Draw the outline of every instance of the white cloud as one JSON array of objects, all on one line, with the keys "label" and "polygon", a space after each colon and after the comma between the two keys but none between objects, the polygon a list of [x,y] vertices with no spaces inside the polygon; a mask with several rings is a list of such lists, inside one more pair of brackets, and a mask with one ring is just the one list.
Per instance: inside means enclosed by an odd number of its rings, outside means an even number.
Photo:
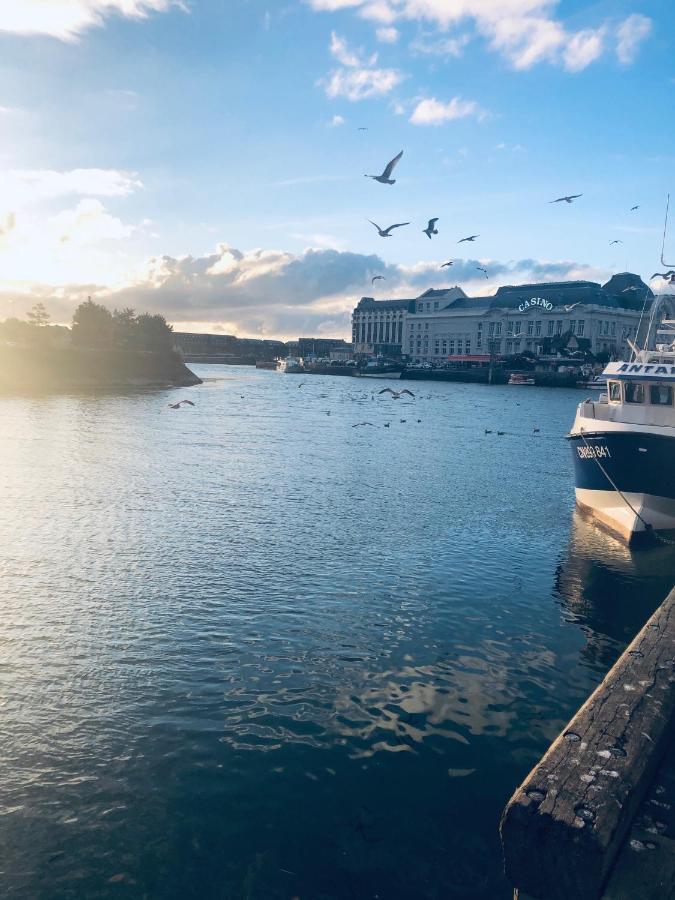
[{"label": "white cloud", "polygon": [[54,237],[61,244],[67,243],[87,246],[110,240],[117,241],[131,236],[134,230],[133,226],[124,225],[121,220],[109,214],[98,199],[87,198],[81,200],[74,209],[62,211],[51,219],[50,225],[54,230]]},{"label": "white cloud", "polygon": [[[367,255],[331,249],[309,249],[297,254],[273,249],[244,252],[227,244],[219,244],[214,252],[201,257],[164,255],[150,259],[123,285],[111,287],[93,279],[59,283],[0,284],[0,316],[11,313],[10,299],[26,309],[39,300],[45,303],[54,321],[69,321],[76,304],[90,294],[111,308],[131,307],[161,313],[174,323],[190,323],[191,330],[219,329],[244,335],[260,334],[261,326],[267,336],[290,338],[302,333],[348,335],[350,312],[363,294],[370,295],[372,274],[384,274],[392,296],[415,297],[428,288],[460,283],[471,295],[491,293],[501,284],[580,278],[602,279],[608,274],[571,261],[550,262],[528,259],[507,262],[481,258],[491,274],[489,284],[476,269],[479,259],[457,259],[451,272],[439,272],[440,261],[426,261],[410,266],[391,265],[375,254]],[[318,241],[331,237],[317,234]]]},{"label": "white cloud", "polygon": [[399,71],[392,69],[359,69],[353,68],[333,71],[325,85],[326,94],[332,98],[344,97],[352,102],[388,95],[403,79],[403,75]]},{"label": "white cloud", "polygon": [[[366,19],[391,28],[404,19],[434,25],[442,32],[463,22],[472,23],[480,35],[516,69],[524,70],[543,62],[561,66],[572,72],[580,71],[599,58],[604,50],[604,39],[610,28],[610,22],[601,23],[598,27],[575,30],[568,29],[554,14],[560,0],[445,0],[305,0],[313,9],[325,11],[352,9]],[[624,65],[632,62],[639,46],[651,29],[651,21],[642,15],[631,15],[617,29],[617,56]],[[436,52],[458,56],[467,40],[466,36],[455,38],[442,35],[436,45],[421,39],[412,46],[418,52]]]},{"label": "white cloud", "polygon": [[464,48],[470,41],[470,36],[466,34],[450,38],[437,38],[427,35],[419,35],[411,44],[410,49],[415,53],[425,55],[431,55],[458,58],[462,55]]},{"label": "white cloud", "polygon": [[581,71],[601,56],[603,49],[603,43],[605,35],[605,28],[587,29],[577,32],[571,36],[563,52],[564,67],[568,70],[574,72]]},{"label": "white cloud", "polygon": [[330,53],[343,65],[342,69],[332,70],[328,79],[318,82],[324,85],[327,95],[332,98],[343,97],[353,102],[374,97],[383,96],[389,93],[403,78],[402,74],[394,69],[375,68],[378,57],[376,53],[366,57],[363,50],[350,48],[346,40],[334,32],[331,33]]},{"label": "white cloud", "polygon": [[440,125],[446,122],[468,117],[472,117],[482,120],[488,115],[475,101],[466,101],[454,96],[450,101],[444,103],[434,98],[423,99],[418,102],[410,118],[410,122],[417,125]]},{"label": "white cloud", "polygon": [[115,14],[130,18],[144,18],[154,12],[164,12],[174,5],[184,7],[180,0],[19,0],[15,2],[4,0],[0,4],[0,31],[24,35],[44,34],[63,40],[74,40],[84,31],[92,27],[102,25],[106,17]]},{"label": "white cloud", "polygon": [[641,43],[651,34],[652,24],[651,20],[642,14],[633,14],[625,19],[619,26],[617,30],[617,44],[616,51],[619,62],[624,65],[630,65],[636,57]]},{"label": "white cloud", "polygon": [[112,169],[82,168],[64,171],[48,170],[11,170],[0,172],[0,199],[4,206],[20,206],[70,195],[114,197],[127,196],[143,186],[136,173]]},{"label": "white cloud", "polygon": [[377,40],[383,43],[393,44],[397,42],[399,38],[399,32],[395,27],[385,26],[377,29],[376,34]]},{"label": "white cloud", "polygon": [[345,124],[345,120],[343,116],[339,115],[334,115],[329,123],[329,127],[336,128],[334,127],[339,127]]}]

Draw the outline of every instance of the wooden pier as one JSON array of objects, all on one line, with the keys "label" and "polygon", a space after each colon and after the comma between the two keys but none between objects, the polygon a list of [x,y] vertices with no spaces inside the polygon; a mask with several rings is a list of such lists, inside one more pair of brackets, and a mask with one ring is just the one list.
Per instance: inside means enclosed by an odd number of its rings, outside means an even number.
[{"label": "wooden pier", "polygon": [[664,900],[675,897],[675,748],[672,743],[675,724],[675,592],[674,588],[512,797],[502,816],[501,833],[506,874],[519,900],[601,900]]}]

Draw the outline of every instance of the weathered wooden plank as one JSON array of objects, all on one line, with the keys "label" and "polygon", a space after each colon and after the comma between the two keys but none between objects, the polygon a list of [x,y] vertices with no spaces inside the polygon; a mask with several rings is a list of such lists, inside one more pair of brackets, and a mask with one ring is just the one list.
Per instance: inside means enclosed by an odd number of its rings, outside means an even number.
[{"label": "weathered wooden plank", "polygon": [[633,641],[604,679],[511,798],[502,817],[501,832],[506,874],[515,888],[540,900],[596,900],[601,896],[602,888],[616,854],[654,774],[675,723],[675,588]]}]

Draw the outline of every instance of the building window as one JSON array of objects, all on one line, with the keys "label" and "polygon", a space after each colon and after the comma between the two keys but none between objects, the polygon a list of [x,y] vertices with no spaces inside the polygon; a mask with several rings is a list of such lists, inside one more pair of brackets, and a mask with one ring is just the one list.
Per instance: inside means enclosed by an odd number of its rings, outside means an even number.
[{"label": "building window", "polygon": [[547,323],[547,335],[551,337],[554,333],[554,321],[550,319]]},{"label": "building window", "polygon": [[570,331],[573,336],[576,332],[576,320],[571,320],[570,323]]},{"label": "building window", "polygon": [[443,355],[446,355],[447,353],[447,342],[445,339],[442,343],[442,351]]},{"label": "building window", "polygon": [[493,337],[494,336],[495,328],[495,323],[490,321],[488,331],[489,337]]},{"label": "building window", "polygon": [[510,320],[507,324],[507,335],[513,335],[514,327],[514,322]]},{"label": "building window", "polygon": [[542,321],[537,319],[536,324],[535,336],[540,336],[542,331]]},{"label": "building window", "polygon": [[434,346],[434,352],[437,356],[440,352],[440,342],[436,339]]},{"label": "building window", "polygon": [[556,334],[561,336],[562,332],[562,327],[563,323],[562,320],[557,320],[556,323]]},{"label": "building window", "polygon": [[480,322],[478,324],[478,331],[479,333],[482,332],[483,328],[483,324],[484,323]]},{"label": "building window", "polygon": [[449,353],[450,355],[454,355],[455,350],[454,349],[455,344],[454,340],[451,339],[449,342]]},{"label": "building window", "polygon": [[521,321],[516,321],[515,324],[515,333],[516,335],[520,335],[522,330],[521,327],[522,324]]},{"label": "building window", "polygon": [[463,340],[458,338],[457,343],[457,354],[460,355],[463,353]]},{"label": "building window", "polygon": [[501,340],[495,340],[493,343],[493,351],[496,355],[501,353]]},{"label": "building window", "polygon": [[429,311],[431,310],[431,304],[432,303],[428,302],[426,307],[428,312]]},{"label": "building window", "polygon": [[527,332],[528,336],[533,334],[534,325],[534,321],[532,320],[528,320],[527,327]]},{"label": "building window", "polygon": [[513,341],[507,339],[506,342],[506,353],[508,354],[512,353],[513,347]]},{"label": "building window", "polygon": [[611,336],[614,337],[616,333],[616,324],[617,323],[613,322],[611,324]]},{"label": "building window", "polygon": [[580,336],[580,337],[584,335],[585,325],[585,320],[578,320],[577,327],[577,335]]},{"label": "building window", "polygon": [[496,322],[495,325],[495,336],[500,336],[502,332],[502,322]]},{"label": "building window", "polygon": [[470,339],[466,339],[465,348],[465,355],[469,355],[471,351],[471,348]]},{"label": "building window", "polygon": [[428,330],[429,328],[429,323],[427,322],[425,322],[425,330]]},{"label": "building window", "polygon": [[479,332],[477,338],[477,348],[482,348],[482,336],[481,332]]},{"label": "building window", "polygon": [[438,310],[439,306],[439,301],[435,301],[434,304],[434,310]]},{"label": "building window", "polygon": [[[609,332],[609,320],[605,320],[603,324],[603,334],[608,336]],[[643,401],[638,401],[641,402]]]}]

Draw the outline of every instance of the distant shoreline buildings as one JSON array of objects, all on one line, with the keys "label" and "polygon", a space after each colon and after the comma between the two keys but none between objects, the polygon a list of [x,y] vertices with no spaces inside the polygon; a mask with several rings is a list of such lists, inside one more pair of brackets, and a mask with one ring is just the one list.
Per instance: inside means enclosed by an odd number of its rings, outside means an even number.
[{"label": "distant shoreline buildings", "polygon": [[653,292],[637,275],[630,273],[615,274],[605,285],[589,281],[549,282],[500,287],[492,296],[469,298],[460,287],[426,291],[415,299],[376,300],[370,297],[362,297],[352,314],[352,342],[356,355],[401,356],[413,363],[468,362],[486,361],[495,356],[508,356],[527,353],[537,357],[554,356],[563,351],[615,355],[623,352],[628,338],[634,338],[646,329]]}]

